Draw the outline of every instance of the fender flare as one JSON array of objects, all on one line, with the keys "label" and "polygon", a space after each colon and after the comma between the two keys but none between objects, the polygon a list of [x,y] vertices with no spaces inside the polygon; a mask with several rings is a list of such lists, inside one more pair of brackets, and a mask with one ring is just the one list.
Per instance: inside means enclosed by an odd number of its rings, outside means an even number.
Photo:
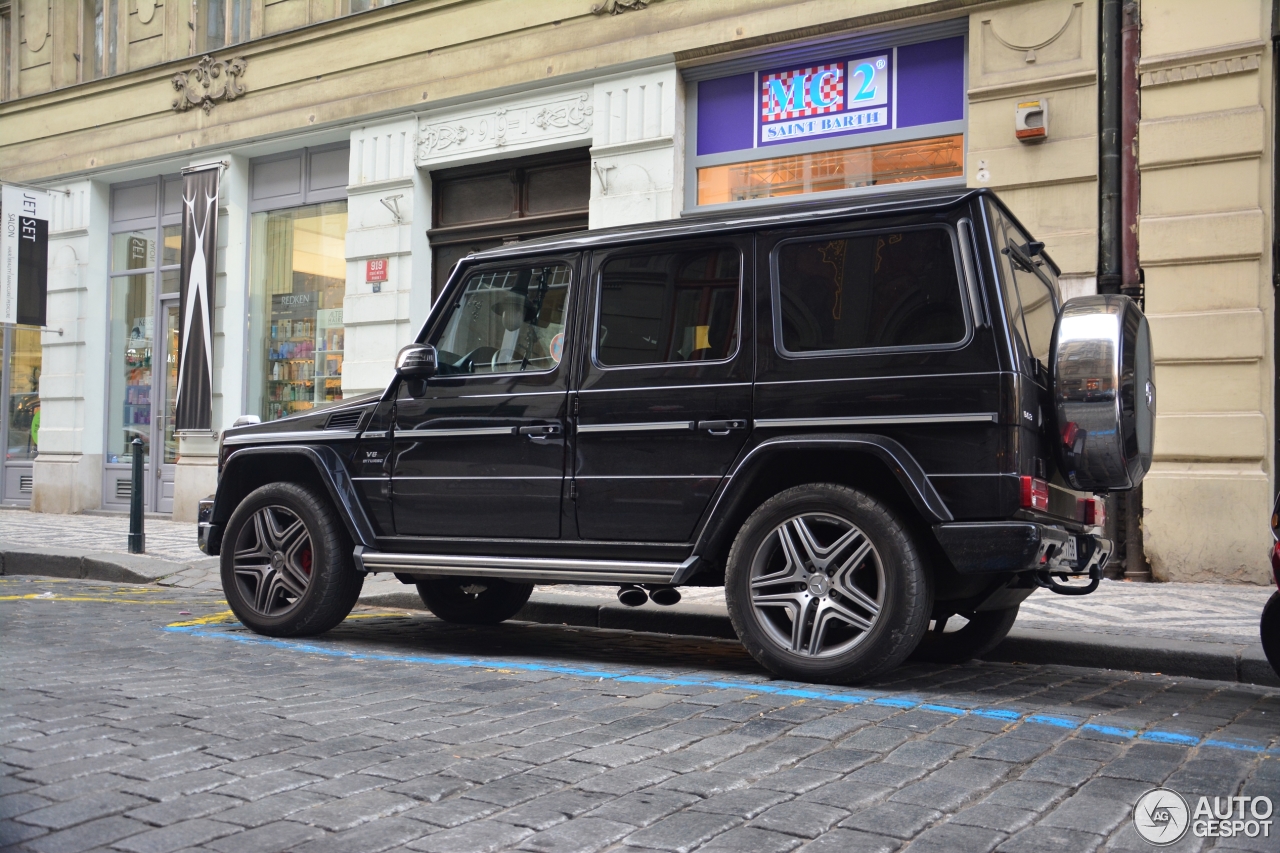
[{"label": "fender flare", "polygon": [[[794,451],[819,449],[856,451],[869,454],[883,462],[894,475],[921,516],[930,524],[954,521],[953,515],[929,480],[924,470],[905,447],[891,438],[874,434],[847,433],[843,434],[815,434],[767,439],[749,450],[732,469],[716,497],[696,540],[694,554],[706,554],[710,545],[726,534],[725,527],[745,492],[743,484],[748,483],[758,470],[772,458],[780,454]],[[684,577],[672,582],[676,583],[689,579]]]},{"label": "fender flare", "polygon": [[229,493],[240,466],[250,464],[255,457],[272,456],[295,456],[304,458],[311,462],[329,494],[355,544],[371,547],[375,544],[375,533],[339,453],[327,445],[271,445],[273,446],[249,447],[235,451],[229,456],[219,479],[212,520],[215,525],[225,525],[236,506],[231,504]]}]

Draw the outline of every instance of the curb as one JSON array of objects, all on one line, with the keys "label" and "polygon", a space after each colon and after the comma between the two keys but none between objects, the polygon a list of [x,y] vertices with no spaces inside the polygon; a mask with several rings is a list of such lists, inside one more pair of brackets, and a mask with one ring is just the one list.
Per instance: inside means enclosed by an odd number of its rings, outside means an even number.
[{"label": "curb", "polygon": [[74,579],[83,579],[125,583],[148,584],[190,568],[216,565],[218,558],[205,558],[197,561],[173,562],[150,556],[87,551],[71,549],[25,547],[20,549],[0,547],[0,575],[30,575]]},{"label": "curb", "polygon": [[[1036,628],[1015,628],[998,647],[981,658],[988,661],[1111,669],[1280,687],[1280,678],[1270,667],[1259,643],[1246,644],[1195,642]],[[726,611],[717,606],[686,603],[674,611],[647,604],[638,608],[594,603],[579,596],[537,592],[514,619],[538,623],[727,639],[737,639]],[[180,564],[153,557],[52,548],[0,548],[0,575],[26,575],[147,584],[189,568],[217,563],[214,557]],[[368,595],[359,599],[361,605],[422,610],[423,606],[415,591]]]}]

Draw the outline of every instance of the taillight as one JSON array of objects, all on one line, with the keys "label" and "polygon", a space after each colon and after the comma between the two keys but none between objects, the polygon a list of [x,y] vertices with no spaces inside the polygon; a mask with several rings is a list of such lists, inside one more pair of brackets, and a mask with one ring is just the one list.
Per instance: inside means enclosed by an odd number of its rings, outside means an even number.
[{"label": "taillight", "polygon": [[1079,504],[1079,519],[1085,526],[1096,527],[1101,527],[1105,525],[1106,517],[1105,500],[1095,497],[1080,499]]},{"label": "taillight", "polygon": [[1273,571],[1273,579],[1279,588],[1280,586],[1280,540],[1274,544],[1271,554],[1271,563]]},{"label": "taillight", "polygon": [[1021,476],[1021,507],[1041,511],[1047,511],[1049,507],[1049,487],[1047,481],[1031,476]]}]

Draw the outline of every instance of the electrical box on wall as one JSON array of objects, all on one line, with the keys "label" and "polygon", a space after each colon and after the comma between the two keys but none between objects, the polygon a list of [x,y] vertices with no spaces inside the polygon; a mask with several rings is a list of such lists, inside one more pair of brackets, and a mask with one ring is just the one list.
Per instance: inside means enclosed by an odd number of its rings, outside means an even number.
[{"label": "electrical box on wall", "polygon": [[1018,103],[1016,108],[1015,125],[1015,134],[1017,139],[1023,142],[1036,142],[1047,138],[1048,120],[1048,107],[1047,100],[1034,100]]}]

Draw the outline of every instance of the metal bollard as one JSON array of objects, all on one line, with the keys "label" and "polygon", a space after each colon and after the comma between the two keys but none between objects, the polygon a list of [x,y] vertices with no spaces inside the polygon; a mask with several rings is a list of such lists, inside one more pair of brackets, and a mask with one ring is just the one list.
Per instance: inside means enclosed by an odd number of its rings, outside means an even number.
[{"label": "metal bollard", "polygon": [[130,513],[130,521],[128,539],[128,552],[134,554],[143,554],[145,550],[145,541],[143,508],[144,488],[143,461],[143,444],[140,438],[135,438],[131,441],[132,453],[132,467]]}]

